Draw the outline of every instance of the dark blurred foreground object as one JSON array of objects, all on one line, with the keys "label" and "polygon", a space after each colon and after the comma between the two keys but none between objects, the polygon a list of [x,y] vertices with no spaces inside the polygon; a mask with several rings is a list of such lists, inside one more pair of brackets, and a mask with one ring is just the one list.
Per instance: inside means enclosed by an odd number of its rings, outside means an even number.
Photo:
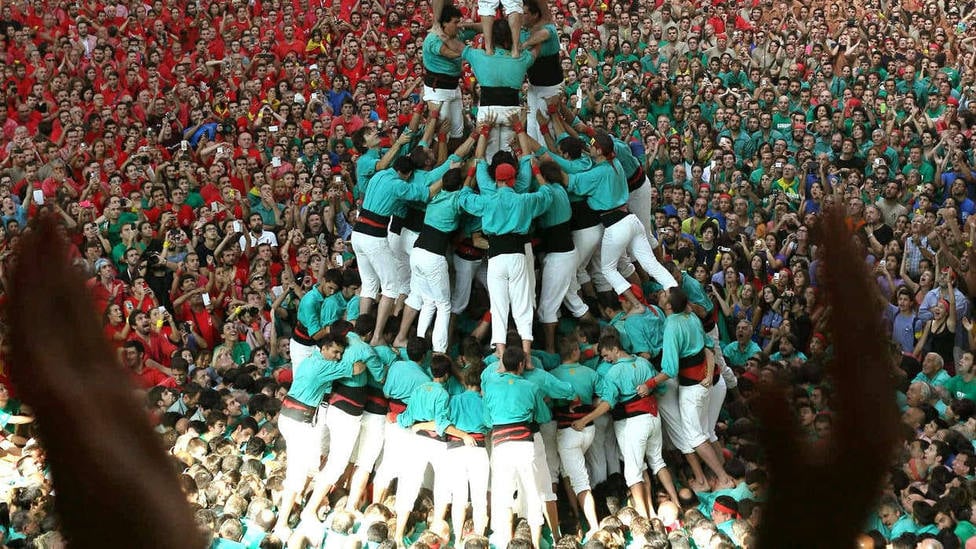
[{"label": "dark blurred foreground object", "polygon": [[835,417],[831,437],[823,448],[814,448],[803,437],[787,401],[784,387],[764,387],[756,409],[763,426],[762,442],[766,453],[769,477],[768,497],[758,533],[759,547],[764,549],[799,548],[845,549],[853,547],[877,498],[885,472],[890,464],[898,437],[898,418],[891,375],[893,366],[886,347],[886,338],[879,320],[883,316],[873,296],[878,290],[861,253],[846,227],[842,212],[834,207],[819,222],[820,240],[823,244],[826,275],[823,285],[828,305],[833,310],[829,320],[836,358],[827,368],[835,385]]},{"label": "dark blurred foreground object", "polygon": [[34,408],[52,472],[63,535],[71,548],[90,547],[193,549],[208,546],[195,524],[174,469],[134,394],[128,378],[120,369],[104,338],[83,282],[71,266],[54,219],[45,216],[21,239],[8,310],[12,336],[11,377],[24,401]]}]

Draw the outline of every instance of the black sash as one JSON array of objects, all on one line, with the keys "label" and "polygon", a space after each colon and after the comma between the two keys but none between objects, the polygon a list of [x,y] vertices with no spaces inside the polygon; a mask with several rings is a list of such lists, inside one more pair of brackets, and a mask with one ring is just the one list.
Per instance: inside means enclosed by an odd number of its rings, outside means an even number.
[{"label": "black sash", "polygon": [[438,73],[427,70],[424,77],[424,82],[426,86],[435,89],[448,89],[450,90],[457,89],[459,85],[460,75],[456,76]]},{"label": "black sash", "polygon": [[489,106],[494,106],[515,107],[519,106],[519,90],[507,87],[496,87],[482,86],[480,89],[480,106],[484,107]]},{"label": "black sash", "polygon": [[525,245],[529,240],[528,235],[510,233],[503,235],[486,235],[489,245],[488,254],[489,258],[505,254],[525,254]]},{"label": "black sash", "polygon": [[539,236],[541,240],[543,249],[547,253],[559,253],[573,251],[574,245],[569,221],[539,230]]},{"label": "black sash", "polygon": [[446,233],[427,225],[423,225],[414,247],[421,248],[437,255],[446,257],[446,253],[450,240],[450,233]]},{"label": "black sash", "polygon": [[541,56],[536,59],[532,66],[528,69],[527,73],[530,84],[537,86],[551,86],[560,84],[563,80],[563,74],[558,54]]}]

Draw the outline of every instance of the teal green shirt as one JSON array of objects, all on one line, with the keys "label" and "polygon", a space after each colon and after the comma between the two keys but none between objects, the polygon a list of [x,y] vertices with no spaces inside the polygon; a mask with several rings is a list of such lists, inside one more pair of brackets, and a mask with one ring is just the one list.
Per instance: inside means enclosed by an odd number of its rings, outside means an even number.
[{"label": "teal green shirt", "polygon": [[469,433],[476,433],[487,434],[489,428],[485,423],[485,413],[483,396],[477,391],[466,390],[450,398],[449,411],[450,423],[460,430]]},{"label": "teal green shirt", "polygon": [[[565,363],[558,366],[550,372],[555,378],[571,386],[575,395],[584,404],[590,405],[593,401],[593,397],[596,392],[599,377],[595,371],[591,369],[576,363]],[[569,399],[564,399],[553,403],[557,406],[569,404]]]},{"label": "teal green shirt", "polygon": [[737,341],[732,341],[723,348],[723,355],[730,366],[744,366],[749,357],[754,356],[762,351],[761,347],[754,341],[750,339],[743,349]]},{"label": "teal green shirt", "polygon": [[597,163],[591,170],[573,174],[569,174],[568,190],[573,193],[585,197],[590,208],[596,211],[606,211],[614,209],[626,204],[629,197],[626,176],[619,161],[615,159],[613,161]]},{"label": "teal green shirt", "polygon": [[647,353],[653,358],[660,354],[663,343],[663,327],[666,316],[662,310],[655,306],[649,305],[642,314],[630,315],[621,313],[611,320],[610,325],[617,329],[623,339],[626,338],[627,342],[624,346],[627,352],[636,354]]},{"label": "teal green shirt", "polygon": [[406,410],[397,416],[397,422],[401,427],[408,428],[416,423],[431,421],[435,422],[435,432],[443,437],[445,429],[451,425],[448,414],[449,406],[449,396],[442,383],[434,381],[428,381],[415,388],[409,398]]},{"label": "teal green shirt", "polygon": [[426,202],[429,195],[427,186],[420,183],[409,183],[401,179],[394,169],[390,168],[376,173],[369,181],[363,202],[363,208],[380,216],[391,216],[397,207],[406,201]]},{"label": "teal green shirt", "polygon": [[298,320],[307,330],[307,335],[312,336],[323,328],[327,324],[323,324],[320,316],[325,298],[320,291],[318,284],[303,296],[299,304],[297,316]]},{"label": "teal green shirt", "polygon": [[338,291],[324,299],[321,307],[320,318],[323,326],[330,326],[336,321],[344,318],[348,302],[342,291]]},{"label": "teal green shirt", "polygon": [[576,159],[567,159],[556,153],[547,149],[546,147],[542,147],[535,153],[539,156],[548,153],[551,159],[564,171],[569,174],[584,172],[593,168],[593,160],[587,155],[582,155]]},{"label": "teal green shirt", "polygon": [[440,191],[431,201],[427,206],[425,216],[424,223],[429,226],[439,231],[446,233],[453,232],[458,229],[460,216],[462,212],[460,205],[460,191],[451,191],[453,192]]},{"label": "teal green shirt", "polygon": [[940,369],[931,379],[923,372],[919,372],[911,382],[923,382],[935,387],[940,386],[944,386],[949,383],[950,379],[951,379],[949,375],[944,369]]},{"label": "teal green shirt", "polygon": [[597,392],[601,399],[607,403],[611,408],[622,402],[632,399],[637,395],[636,388],[656,375],[656,372],[649,362],[641,357],[630,356],[619,359],[609,367],[597,387]]},{"label": "teal green shirt", "polygon": [[392,363],[387,373],[384,385],[384,392],[389,398],[408,402],[416,388],[432,380],[430,376],[420,365],[413,361],[407,360],[400,360]]},{"label": "teal green shirt", "polygon": [[698,508],[706,518],[711,519],[713,506],[716,499],[720,496],[727,495],[738,501],[745,499],[753,499],[755,496],[746,483],[741,482],[731,489],[722,489],[711,492],[705,492],[697,493],[700,502]]},{"label": "teal green shirt", "polygon": [[510,52],[504,49],[495,47],[494,55],[489,55],[483,50],[466,46],[462,53],[462,59],[468,61],[479,84],[483,87],[504,87],[516,89],[520,89],[525,78],[526,72],[534,62],[534,58],[530,51],[524,50],[518,58],[513,58]]},{"label": "teal green shirt", "polygon": [[686,293],[690,303],[703,307],[705,311],[710,313],[714,308],[714,304],[699,281],[689,274],[685,273],[682,277],[681,284],[682,288]]},{"label": "teal green shirt", "polygon": [[385,367],[374,349],[356,333],[351,332],[347,334],[347,346],[340,361],[351,369],[356,362],[363,362],[367,368],[362,372],[343,379],[341,384],[351,387],[362,387],[366,385],[370,377],[381,380],[385,378]]},{"label": "teal green shirt", "polygon": [[468,187],[461,190],[461,204],[466,212],[482,217],[482,230],[487,235],[528,234],[532,220],[546,211],[552,202],[552,195],[548,185],[544,185],[536,192],[517,194],[512,188],[500,187],[493,196],[489,197],[473,193]]},{"label": "teal green shirt", "polygon": [[356,176],[357,180],[354,189],[354,197],[359,200],[365,195],[369,181],[376,172],[376,167],[382,156],[383,151],[376,149],[367,149],[356,161]]},{"label": "teal green shirt", "polygon": [[[560,52],[560,45],[557,28],[553,23],[544,24],[540,30],[544,30],[548,31],[548,38],[540,44],[540,50],[539,57],[558,55]],[[527,41],[535,31],[523,28],[520,32],[520,43]]]},{"label": "teal green shirt", "polygon": [[543,399],[542,393],[535,384],[511,372],[499,373],[496,382],[483,386],[484,393],[485,423],[490,426],[526,422],[533,422],[544,423],[548,421],[550,413]]},{"label": "teal green shirt", "polygon": [[445,75],[456,76],[461,76],[461,58],[454,59],[446,57],[441,54],[441,49],[444,43],[442,38],[435,33],[428,33],[423,42],[422,49],[422,53],[423,65],[428,71]]},{"label": "teal green shirt", "polygon": [[663,372],[673,379],[677,378],[679,367],[679,360],[696,354],[704,348],[707,338],[699,318],[693,312],[671,314],[666,318],[664,326],[663,346],[661,366]]},{"label": "teal green shirt", "polygon": [[352,375],[352,366],[339,361],[328,361],[320,353],[316,352],[302,361],[301,366],[296,372],[288,396],[310,407],[318,407],[323,397],[331,388],[333,381]]},{"label": "teal green shirt", "polygon": [[555,184],[546,186],[551,192],[552,198],[552,202],[549,208],[539,217],[537,225],[540,228],[547,228],[569,222],[572,215],[572,211],[569,196],[566,190],[562,185]]}]

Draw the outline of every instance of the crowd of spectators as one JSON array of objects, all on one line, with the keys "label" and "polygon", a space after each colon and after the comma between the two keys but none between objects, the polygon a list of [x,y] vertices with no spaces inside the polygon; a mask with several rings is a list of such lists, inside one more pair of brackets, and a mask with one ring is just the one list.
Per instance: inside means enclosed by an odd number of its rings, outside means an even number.
[{"label": "crowd of spectators", "polygon": [[[653,224],[661,258],[675,263],[706,290],[715,307],[723,352],[739,383],[725,402],[718,429],[725,467],[737,490],[679,490],[679,500],[661,503],[654,520],[635,515],[612,480],[597,489],[601,522],[586,541],[586,547],[749,547],[760,514],[764,469],[749,403],[761,381],[790,383],[795,414],[814,449],[831,434],[831,386],[825,368],[831,356],[830,310],[817,290],[822,267],[816,234],[819,213],[831,205],[846,207],[848,223],[878,278],[877,300],[884,302],[906,439],[861,544],[865,547],[961,547],[974,537],[976,438],[975,298],[976,171],[972,135],[976,119],[976,7],[973,2],[862,0],[847,2],[594,2],[572,0],[549,3],[559,37],[564,83],[559,101],[589,127],[602,128],[629,144],[651,182]],[[75,266],[86,278],[107,339],[145,397],[148,414],[182,470],[182,487],[216,546],[276,547],[283,541],[270,535],[282,489],[285,452],[275,421],[292,377],[289,345],[300,300],[331,271],[358,268],[349,240],[363,199],[356,160],[366,152],[357,130],[375,128],[384,147],[419,137],[404,128],[424,117],[422,43],[433,22],[427,0],[313,2],[81,3],[29,0],[0,6],[0,67],[4,105],[0,117],[0,279],[10,269],[18,237],[44,212],[59,217]],[[42,448],[28,406],[20,404],[5,379],[0,392],[3,544],[10,547],[56,547],[58,526]],[[324,543],[330,547],[393,547],[390,509],[378,500],[361,512],[329,514]],[[451,335],[453,356],[464,336],[485,337],[486,293],[478,286]],[[416,509],[418,544],[488,547],[484,538],[457,539],[438,520],[426,525],[424,499]],[[466,133],[475,132],[479,86],[467,65],[461,83]],[[477,28],[476,5],[460,5],[468,27]],[[580,546],[574,538],[553,536],[560,549]],[[516,529],[515,547],[532,543]],[[388,344],[400,326],[390,321]]]}]

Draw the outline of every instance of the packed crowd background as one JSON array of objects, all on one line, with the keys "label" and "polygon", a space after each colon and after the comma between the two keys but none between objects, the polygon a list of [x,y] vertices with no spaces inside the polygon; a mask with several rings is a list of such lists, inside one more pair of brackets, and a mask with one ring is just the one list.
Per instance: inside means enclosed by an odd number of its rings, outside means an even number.
[{"label": "packed crowd background", "polygon": [[[0,109],[0,275],[5,283],[19,235],[44,213],[58,217],[78,272],[85,276],[107,340],[119,353],[119,383],[133,382],[173,460],[200,527],[218,547],[489,547],[750,547],[761,513],[765,468],[750,404],[761,382],[790,384],[796,420],[817,452],[831,434],[831,314],[817,288],[824,275],[816,228],[824,207],[839,206],[877,278],[877,293],[858,305],[883,303],[905,439],[860,542],[862,547],[974,547],[976,398],[973,243],[976,233],[976,178],[972,131],[976,120],[976,9],[972,2],[552,2],[502,2],[454,6],[413,0],[350,2],[75,3],[29,0],[0,6],[0,53],[6,109]],[[556,417],[540,460],[552,487],[526,489],[524,470],[511,506],[493,490],[489,525],[486,478],[436,462],[426,477],[417,456],[473,450],[472,468],[493,444],[491,470],[523,440],[498,446],[497,425],[421,416],[410,394],[394,395],[385,377],[406,362],[451,397],[428,405],[452,410],[497,406],[496,375],[541,398]],[[27,407],[4,378],[0,398],[3,545],[54,548],[60,543],[43,443]],[[664,331],[664,316],[695,318],[707,353],[705,443],[683,449],[680,427],[666,415],[668,366],[688,357]],[[631,216],[640,219],[618,259],[562,264],[568,287],[548,295],[546,261],[556,261],[573,221],[554,220],[562,188],[600,214],[602,252]],[[634,398],[646,403],[656,390],[654,450],[631,457],[630,437],[615,438],[613,425],[633,420],[596,414],[614,395],[607,380],[621,360],[643,369]],[[490,262],[520,256],[528,295],[500,296]],[[376,203],[408,200],[429,230],[391,227]],[[630,198],[644,188],[650,201],[599,208],[601,190],[617,183],[625,157]],[[370,397],[356,432],[333,410],[348,395]],[[569,432],[589,433],[584,467],[573,467],[561,453]],[[592,371],[589,395],[560,385],[574,368]],[[439,493],[446,476],[471,480],[471,494]],[[558,64],[558,83],[538,83],[532,64]],[[363,449],[370,416],[380,418],[380,448]],[[501,537],[495,522],[510,507],[523,519]],[[528,81],[509,82],[493,68],[517,65]],[[443,95],[444,67],[461,69],[451,84],[458,95]],[[429,215],[443,210],[446,196],[456,203],[453,223]],[[444,262],[415,265],[433,242]],[[298,372],[302,363],[319,369],[318,388]],[[300,450],[314,481],[291,468]],[[534,216],[533,240],[498,238],[526,231]],[[423,440],[397,425],[435,434]],[[411,230],[419,244],[400,243]]]}]

